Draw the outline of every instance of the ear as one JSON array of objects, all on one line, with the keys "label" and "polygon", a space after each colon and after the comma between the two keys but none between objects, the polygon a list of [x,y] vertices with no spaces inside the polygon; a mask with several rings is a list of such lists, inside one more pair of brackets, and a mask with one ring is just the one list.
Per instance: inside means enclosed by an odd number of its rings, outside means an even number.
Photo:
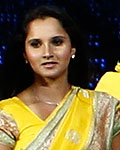
[{"label": "ear", "polygon": [[76,52],[76,48],[72,48],[71,51],[71,57],[73,54],[74,56]]}]

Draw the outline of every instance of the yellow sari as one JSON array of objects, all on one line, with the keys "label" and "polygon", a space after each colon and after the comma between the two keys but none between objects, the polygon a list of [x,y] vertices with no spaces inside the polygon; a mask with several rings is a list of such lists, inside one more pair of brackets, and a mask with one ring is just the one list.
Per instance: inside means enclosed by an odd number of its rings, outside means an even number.
[{"label": "yellow sari", "polygon": [[68,93],[64,98],[61,103],[51,114],[45,121],[42,120],[29,109],[29,107],[24,104],[18,97],[14,97],[0,102],[0,142],[7,145],[11,146],[15,150],[97,150],[111,150],[111,141],[113,136],[117,135],[120,131],[120,119],[118,111],[117,113],[117,108],[119,103],[116,99],[104,93],[89,91],[91,90],[85,90],[78,87],[73,87],[73,90]]}]

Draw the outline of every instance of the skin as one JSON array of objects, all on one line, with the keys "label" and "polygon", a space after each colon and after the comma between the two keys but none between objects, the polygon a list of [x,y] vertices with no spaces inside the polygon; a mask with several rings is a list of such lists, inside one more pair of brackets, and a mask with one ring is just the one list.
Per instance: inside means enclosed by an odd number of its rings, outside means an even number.
[{"label": "skin", "polygon": [[[55,108],[57,106],[53,105],[49,105],[44,103],[43,101],[48,100],[46,101],[59,103],[70,89],[70,86],[67,80],[68,68],[69,63],[72,55],[75,54],[75,48],[72,47],[70,39],[68,35],[65,31],[64,29],[59,22],[59,21],[51,17],[48,17],[44,19],[37,19],[33,21],[29,24],[28,31],[29,31],[26,38],[25,43],[25,52],[24,56],[28,61],[32,68],[34,72],[35,80],[34,84],[26,90],[19,94],[18,97],[24,101],[30,108],[35,113],[42,119],[45,120],[51,113]],[[35,100],[35,96],[36,97],[41,100],[39,102]],[[29,103],[28,101],[29,98]]]},{"label": "skin", "polygon": [[[28,33],[25,42],[25,54],[24,52],[25,59],[27,59],[34,72],[35,80],[33,84],[22,92],[17,95],[35,114],[43,120],[45,120],[52,112],[56,107],[56,105],[49,105],[43,102],[44,100],[56,102],[60,102],[66,94],[70,89],[71,85],[69,84],[67,80],[68,68],[69,63],[72,55],[75,54],[75,48],[72,47],[70,39],[68,35],[65,31],[63,27],[61,25],[58,20],[54,19],[55,18],[47,17],[49,18],[41,19],[37,19],[33,21],[29,24]],[[0,150],[10,150],[10,148],[4,145],[0,144]],[[41,99],[42,99],[42,101],[38,101],[35,99],[36,95]]]},{"label": "skin", "polygon": [[[32,22],[31,23],[29,27],[29,33],[27,36],[25,43],[25,49],[26,49],[25,53],[26,57],[35,73],[42,77],[45,80],[49,78],[54,79],[54,80],[59,77],[63,74],[66,76],[69,63],[71,56],[75,53],[75,49],[73,48],[72,48],[69,36],[68,35],[61,26],[59,22],[55,19],[51,17],[50,17],[43,20],[39,19],[37,19]],[[49,27],[48,25],[49,23]]]},{"label": "skin", "polygon": [[[45,120],[52,112],[55,108],[57,106],[53,105],[49,105],[43,102],[45,101],[45,100],[53,102],[60,102],[68,91],[69,91],[71,86],[68,82],[67,80],[68,68],[69,63],[72,55],[75,54],[75,48],[72,47],[70,39],[68,35],[63,28],[59,22],[59,21],[51,17],[48,17],[43,20],[44,19],[37,19],[31,22],[28,29],[28,33],[25,42],[25,59],[27,59],[33,70],[35,75],[35,81],[32,85],[22,92],[21,93],[17,95],[35,114],[43,120]],[[113,150],[120,150],[120,134],[113,139]],[[0,150],[10,150],[10,148],[1,144],[0,145]],[[35,98],[37,95],[41,101],[37,101]]]}]

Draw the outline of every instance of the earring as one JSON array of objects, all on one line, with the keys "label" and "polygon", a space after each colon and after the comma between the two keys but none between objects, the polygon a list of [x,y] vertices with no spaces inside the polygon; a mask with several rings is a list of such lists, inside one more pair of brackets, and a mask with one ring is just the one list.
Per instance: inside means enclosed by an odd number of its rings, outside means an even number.
[{"label": "earring", "polygon": [[73,54],[72,57],[73,60],[75,58],[75,54]]},{"label": "earring", "polygon": [[26,59],[25,58],[25,63],[28,64],[28,60]]}]

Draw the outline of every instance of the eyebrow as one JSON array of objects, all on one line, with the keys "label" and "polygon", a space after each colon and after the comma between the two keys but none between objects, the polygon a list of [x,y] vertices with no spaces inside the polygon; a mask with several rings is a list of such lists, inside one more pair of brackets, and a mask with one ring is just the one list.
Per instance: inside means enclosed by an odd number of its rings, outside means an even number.
[{"label": "eyebrow", "polygon": [[65,39],[67,38],[64,36],[60,36],[62,35],[58,36],[60,35],[52,37],[52,39],[60,38]]},{"label": "eyebrow", "polygon": [[36,38],[34,39],[35,38],[28,40],[28,43],[30,43],[34,41],[39,41],[41,40]]},{"label": "eyebrow", "polygon": [[[51,38],[52,40],[58,38],[66,39],[66,37],[61,35],[57,35],[59,36],[55,36]],[[28,43],[30,43],[34,41],[40,41],[40,39],[36,38],[35,38],[28,40]]]}]

